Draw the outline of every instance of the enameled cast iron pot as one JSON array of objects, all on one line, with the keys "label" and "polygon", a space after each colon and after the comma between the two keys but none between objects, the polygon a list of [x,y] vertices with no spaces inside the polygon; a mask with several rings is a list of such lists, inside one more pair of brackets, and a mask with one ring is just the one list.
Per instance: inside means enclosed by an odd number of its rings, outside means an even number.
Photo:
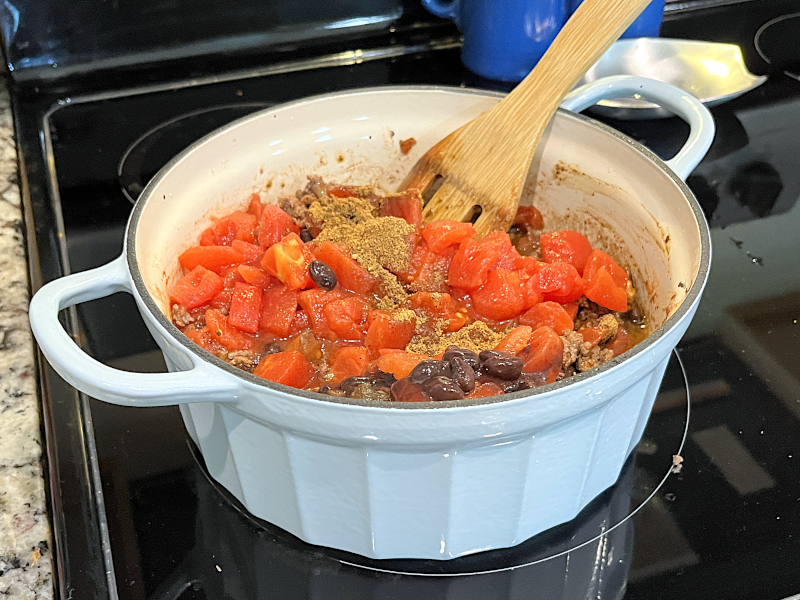
[{"label": "enameled cast iron pot", "polygon": [[[707,278],[711,251],[708,227],[693,195],[682,181],[707,151],[713,137],[713,122],[707,110],[689,95],[663,83],[635,78],[615,78],[592,83],[569,96],[563,107],[578,112],[600,99],[637,94],[672,110],[691,123],[690,139],[676,157],[664,163],[642,146],[605,126],[562,109],[556,114],[538,172],[530,175],[523,202],[535,201],[550,228],[577,228],[629,269],[654,330],[646,340],[598,369],[533,390],[478,400],[432,403],[389,403],[340,398],[299,391],[256,378],[225,363],[194,345],[170,321],[168,289],[180,275],[177,257],[215,217],[242,207],[255,190],[268,202],[304,186],[308,173],[344,184],[375,183],[390,191],[427,148],[498,101],[499,95],[474,90],[424,87],[380,88],[343,92],[289,103],[238,120],[200,140],[167,164],[144,190],[131,215],[122,256],[103,267],[57,279],[40,289],[31,302],[30,321],[41,350],[65,381],[93,397],[126,406],[179,405],[189,434],[200,448],[210,473],[253,513],[308,542],[378,558],[446,559],[484,550],[511,546],[575,516],[587,503],[612,484],[642,434],[671,351],[688,328]],[[143,374],[118,371],[89,358],[67,335],[56,318],[60,309],[119,291],[132,293],[150,332],[163,351],[170,373]],[[412,136],[418,141],[408,156],[400,153],[398,141]]]}]

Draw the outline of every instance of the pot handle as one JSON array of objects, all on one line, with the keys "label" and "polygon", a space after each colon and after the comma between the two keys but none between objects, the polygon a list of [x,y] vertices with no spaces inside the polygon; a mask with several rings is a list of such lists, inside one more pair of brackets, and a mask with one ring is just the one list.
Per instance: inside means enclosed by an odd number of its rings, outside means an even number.
[{"label": "pot handle", "polygon": [[236,400],[238,385],[227,380],[202,360],[187,353],[194,366],[188,371],[164,373],[135,373],[119,370],[105,365],[86,354],[64,330],[58,318],[59,311],[76,304],[107,296],[119,291],[132,292],[124,254],[111,262],[100,267],[57,279],[42,287],[32,298],[29,309],[30,324],[38,345],[49,362],[65,381],[90,396],[112,403],[127,406],[163,406],[206,401],[220,402]]},{"label": "pot handle", "polygon": [[715,126],[711,113],[700,101],[690,94],[665,82],[639,77],[623,75],[599,79],[593,82],[583,85],[567,95],[560,107],[575,112],[579,112],[593,105],[600,100],[632,96],[636,95],[671,111],[691,125],[689,137],[682,149],[671,159],[664,162],[684,181],[706,154],[714,138]]}]

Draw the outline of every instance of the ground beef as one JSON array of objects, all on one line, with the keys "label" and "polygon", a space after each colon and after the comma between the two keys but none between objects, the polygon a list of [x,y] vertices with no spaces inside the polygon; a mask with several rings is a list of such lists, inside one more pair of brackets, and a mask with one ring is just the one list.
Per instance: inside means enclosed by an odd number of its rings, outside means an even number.
[{"label": "ground beef", "polygon": [[600,330],[601,334],[601,338],[596,344],[601,345],[612,339],[616,334],[621,324],[619,318],[612,314],[605,314],[596,319],[590,326]]},{"label": "ground beef", "polygon": [[579,333],[572,331],[574,332],[566,332],[561,338],[564,345],[563,369],[565,369],[574,363],[578,358],[580,354],[581,348],[584,344],[583,338]]},{"label": "ground beef", "polygon": [[323,179],[317,175],[308,175],[308,183],[304,189],[297,192],[296,197],[303,200],[308,196],[313,196],[316,200],[327,194],[328,185],[324,183]]},{"label": "ground beef", "polygon": [[184,328],[195,321],[195,320],[184,307],[174,303],[171,308],[172,317],[172,321],[175,326],[182,328]]},{"label": "ground beef", "polygon": [[306,196],[300,199],[292,196],[280,196],[277,201],[278,207],[288,214],[293,220],[298,227],[308,227],[310,215],[308,208],[310,202],[306,203],[306,198],[316,199],[312,196]]},{"label": "ground beef", "polygon": [[609,349],[604,349],[598,346],[593,345],[584,353],[582,348],[581,353],[576,362],[576,364],[578,371],[583,372],[596,367],[612,359],[613,357],[613,351]]},{"label": "ground beef", "polygon": [[254,367],[256,363],[255,359],[255,355],[252,351],[244,350],[229,352],[227,356],[227,362],[234,366],[242,368],[250,368]]}]

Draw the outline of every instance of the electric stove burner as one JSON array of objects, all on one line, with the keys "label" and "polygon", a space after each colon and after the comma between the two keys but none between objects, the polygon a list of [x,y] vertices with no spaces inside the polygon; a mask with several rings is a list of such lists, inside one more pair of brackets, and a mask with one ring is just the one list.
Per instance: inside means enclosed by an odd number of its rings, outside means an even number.
[{"label": "electric stove burner", "polygon": [[782,71],[788,76],[800,81],[800,46],[796,43],[800,36],[800,12],[795,12],[777,17],[767,22],[759,28],[755,35],[754,43],[757,51],[763,60],[774,68]]},{"label": "electric stove burner", "polygon": [[202,109],[179,116],[160,124],[139,137],[123,154],[118,167],[118,176],[123,193],[131,202],[135,202],[147,183],[169,160],[194,142],[224,125],[258,110],[273,106],[270,102],[251,102]]},{"label": "electric stove burner", "polygon": [[[452,577],[462,575],[488,575],[523,569],[532,569],[541,574],[555,569],[564,578],[562,561],[569,559],[570,568],[596,568],[598,552],[613,553],[616,560],[605,568],[627,570],[631,551],[633,517],[659,490],[673,471],[673,455],[681,454],[689,421],[689,388],[683,365],[678,354],[674,353],[669,363],[664,382],[669,382],[669,391],[661,390],[653,411],[681,408],[674,417],[681,419],[681,426],[671,428],[666,435],[649,424],[637,449],[628,459],[617,483],[594,500],[573,520],[542,533],[512,548],[484,552],[447,561],[425,560],[374,560],[341,551],[308,545],[285,531],[251,515],[238,500],[208,474],[198,449],[190,442],[193,454],[206,480],[197,481],[200,504],[207,512],[199,522],[197,538],[208,540],[208,549],[224,547],[239,561],[245,555],[252,564],[244,572],[259,572],[263,568],[279,571],[283,565],[271,563],[277,555],[283,563],[297,565],[300,557],[315,557],[308,565],[309,569],[348,567],[373,573],[373,577],[400,576]],[[257,552],[249,552],[245,546],[252,544],[253,532],[244,535],[236,530],[254,529],[258,538],[267,536],[271,541],[269,562]],[[237,510],[239,519],[231,517],[226,507]],[[213,497],[203,499],[207,491],[214,491]],[[219,502],[220,494],[227,502]],[[637,461],[649,466],[646,470]],[[663,474],[654,478],[653,472]],[[217,560],[225,560],[218,553]]]}]

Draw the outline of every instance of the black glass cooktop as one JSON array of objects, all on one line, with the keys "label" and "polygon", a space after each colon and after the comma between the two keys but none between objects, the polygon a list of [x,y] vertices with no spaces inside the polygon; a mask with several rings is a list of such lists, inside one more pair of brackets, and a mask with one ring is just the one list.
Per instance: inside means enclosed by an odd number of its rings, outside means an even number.
[{"label": "black glass cooktop", "polygon": [[[777,1],[670,15],[662,34],[741,43],[752,71],[771,73],[764,86],[714,110],[718,134],[709,154],[688,179],[711,223],[714,254],[710,279],[695,320],[671,361],[642,443],[629,459],[618,483],[588,506],[578,518],[513,548],[446,562],[376,561],[307,545],[249,514],[211,480],[185,431],[177,408],[125,409],[78,395],[42,361],[41,372],[60,595],[64,598],[183,599],[538,598],[725,599],[782,600],[800,592],[800,364],[796,350],[800,341],[800,168],[800,82],[788,75],[788,61],[764,62],[753,42],[760,25],[792,11],[793,2]],[[27,88],[14,94],[33,285],[108,262],[119,254],[131,203],[158,168],[187,144],[231,119],[287,100],[340,89],[408,83],[495,87],[464,72],[450,42],[410,47],[396,45],[352,58],[355,54],[205,81],[94,93],[79,90],[52,94]],[[64,314],[64,322],[87,351],[108,364],[127,370],[160,371],[165,365],[128,295],[118,294]],[[611,123],[668,158],[685,140],[688,127],[673,118],[661,121]],[[684,456],[682,471],[671,474],[673,453]]]}]

